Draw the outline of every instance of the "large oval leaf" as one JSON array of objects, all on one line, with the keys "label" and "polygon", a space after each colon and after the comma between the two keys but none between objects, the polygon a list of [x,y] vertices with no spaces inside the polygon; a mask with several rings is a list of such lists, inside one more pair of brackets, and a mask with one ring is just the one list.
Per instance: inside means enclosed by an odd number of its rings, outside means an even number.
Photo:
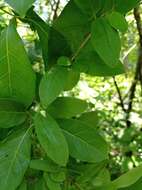
[{"label": "large oval leaf", "polygon": [[[77,115],[82,113],[87,109],[88,105],[86,102],[80,99],[75,98],[71,97],[60,97],[56,99],[47,109],[47,110],[50,114],[51,115],[56,118],[70,118]],[[58,109],[59,108],[61,109]]]},{"label": "large oval leaf", "polygon": [[14,24],[10,23],[10,25],[1,33],[0,42],[0,98],[5,98],[13,100],[18,102],[26,106],[28,106],[32,103],[35,93],[35,75],[33,71],[28,58],[22,42],[18,34],[14,25]]},{"label": "large oval leaf", "polygon": [[108,150],[106,142],[104,140],[98,133],[95,129],[90,127],[82,122],[74,119],[66,119],[62,120],[58,120],[59,124],[63,131],[65,136],[68,143],[70,155],[73,157],[82,161],[92,162],[92,163],[101,161],[107,159],[107,150]]},{"label": "large oval leaf", "polygon": [[20,14],[20,16],[24,17],[28,9],[31,7],[35,0],[5,0],[5,2],[7,2],[15,11],[16,12],[19,14]]},{"label": "large oval leaf", "polygon": [[109,66],[115,67],[119,60],[120,52],[121,48],[121,44],[118,32],[112,28],[108,21],[104,18],[99,18],[94,21],[92,25],[92,30],[91,35],[92,33],[92,39],[91,37],[92,44],[95,50],[106,64]]},{"label": "large oval leaf", "polygon": [[6,142],[0,144],[0,167],[1,171],[0,176],[0,189],[3,190],[15,190],[21,182],[23,178],[25,172],[29,164],[30,160],[30,149],[31,145],[30,136],[30,127],[29,129],[16,132],[11,136],[8,138]]},{"label": "large oval leaf", "polygon": [[40,97],[42,105],[46,108],[49,104],[53,102],[64,89],[66,82],[66,80],[68,73],[67,69],[63,67],[60,66],[52,68],[50,71],[49,71],[46,73],[41,82],[39,92]]},{"label": "large oval leaf", "polygon": [[37,114],[35,118],[35,127],[37,135],[38,138],[42,146],[49,157],[55,162],[60,165],[66,165],[66,164],[68,160],[68,148],[67,143],[63,134],[61,130],[56,122],[52,117],[48,115],[45,117],[40,114]]}]

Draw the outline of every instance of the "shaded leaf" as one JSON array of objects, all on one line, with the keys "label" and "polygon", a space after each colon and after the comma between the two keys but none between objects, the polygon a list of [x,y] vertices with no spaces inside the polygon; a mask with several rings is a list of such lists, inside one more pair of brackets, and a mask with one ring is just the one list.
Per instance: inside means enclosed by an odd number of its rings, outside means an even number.
[{"label": "shaded leaf", "polygon": [[137,4],[141,1],[139,0],[115,0],[115,9],[119,12],[123,13],[124,14],[131,10],[132,9],[137,6]]}]

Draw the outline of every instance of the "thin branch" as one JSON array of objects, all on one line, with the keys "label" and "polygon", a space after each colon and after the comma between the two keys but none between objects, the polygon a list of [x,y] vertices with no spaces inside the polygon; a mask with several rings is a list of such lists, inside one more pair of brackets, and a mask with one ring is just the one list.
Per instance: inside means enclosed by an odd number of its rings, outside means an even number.
[{"label": "thin branch", "polygon": [[54,10],[53,19],[54,21],[58,16],[58,11],[60,3],[60,0],[58,0],[56,4],[56,6]]},{"label": "thin branch", "polygon": [[114,84],[116,88],[118,95],[121,107],[124,112],[126,112],[125,105],[124,107],[124,102],[122,97],[120,89],[116,81],[115,77],[113,77]]}]

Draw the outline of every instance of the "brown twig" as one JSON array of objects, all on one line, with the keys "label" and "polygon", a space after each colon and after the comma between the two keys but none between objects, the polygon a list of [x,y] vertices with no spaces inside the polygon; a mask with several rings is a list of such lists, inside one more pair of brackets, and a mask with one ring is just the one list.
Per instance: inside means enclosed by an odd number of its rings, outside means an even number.
[{"label": "brown twig", "polygon": [[124,104],[124,103],[120,89],[114,76],[113,78],[114,84],[116,88],[118,95],[121,107],[124,112],[126,112],[126,110]]},{"label": "brown twig", "polygon": [[55,20],[58,16],[58,11],[60,3],[60,0],[59,0],[56,2],[56,6],[54,10],[53,20]]}]

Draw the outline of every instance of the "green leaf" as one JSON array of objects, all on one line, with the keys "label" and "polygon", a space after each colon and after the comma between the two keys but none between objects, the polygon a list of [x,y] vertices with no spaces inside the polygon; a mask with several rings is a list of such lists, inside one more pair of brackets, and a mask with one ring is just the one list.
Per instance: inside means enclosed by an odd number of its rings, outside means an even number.
[{"label": "green leaf", "polygon": [[16,12],[21,16],[24,17],[27,11],[32,5],[35,1],[36,0],[17,0],[19,1],[15,0],[5,0],[5,2],[7,2],[15,11]]},{"label": "green leaf", "polygon": [[70,57],[72,53],[71,54],[71,50],[69,44],[63,35],[59,32],[53,28],[51,27],[49,30],[49,39],[48,46],[51,48],[48,48],[48,65],[50,65],[51,66],[56,64],[59,57],[64,56]]},{"label": "green leaf", "polygon": [[109,171],[105,168],[103,168],[99,173],[93,180],[92,183],[94,187],[96,187],[108,184],[109,182],[110,184],[110,175]]},{"label": "green leaf", "polygon": [[76,60],[75,64],[73,66],[74,70],[77,70],[79,72],[83,72],[93,76],[113,76],[124,73],[124,67],[120,61],[119,60],[115,67],[111,67],[105,64],[105,63],[98,55],[95,51],[93,51],[91,43],[89,43],[82,51],[81,53]]},{"label": "green leaf", "polygon": [[66,80],[68,72],[66,68],[59,66],[51,69],[51,70],[46,73],[42,80],[40,84],[39,93],[42,105],[46,108],[50,104],[53,102],[64,89],[65,88]]},{"label": "green leaf", "polygon": [[113,28],[117,30],[117,29],[121,31],[122,32],[126,32],[128,28],[128,24],[124,16],[118,12],[112,12],[112,13],[107,16],[107,17],[109,21],[109,22]]},{"label": "green leaf", "polygon": [[124,14],[128,12],[132,9],[137,6],[137,4],[141,1],[139,0],[115,0],[115,7],[116,11],[117,11]]},{"label": "green leaf", "polygon": [[31,187],[34,189],[32,190],[47,190],[46,184],[43,177],[39,177],[38,175],[38,178],[34,184],[35,185],[31,184],[33,185],[29,188],[29,190],[31,190]]},{"label": "green leaf", "polygon": [[39,38],[40,44],[42,51],[43,59],[46,67],[48,67],[48,40],[49,40],[48,38],[49,26],[33,11],[33,8],[29,10],[27,14],[26,20],[30,25],[33,30],[37,31]]},{"label": "green leaf", "polygon": [[58,58],[60,59],[57,60],[57,64],[63,66],[70,66],[71,64],[71,63],[68,57],[62,56]]},{"label": "green leaf", "polygon": [[[86,110],[88,106],[86,102],[80,99],[75,98],[71,97],[60,97],[58,98],[50,105],[49,106],[47,109],[47,110],[49,113],[51,115],[56,118],[70,118],[74,116],[78,115],[82,113]],[[56,109],[59,108],[61,109]]]},{"label": "green leaf", "polygon": [[102,14],[106,13],[107,11],[111,11],[114,5],[114,0],[87,0],[89,1],[83,0],[74,0],[75,2],[82,11],[87,14],[90,15],[94,16],[95,14],[99,13],[99,15]]},{"label": "green leaf", "polygon": [[23,182],[19,187],[17,190],[27,190],[27,185],[26,181],[23,181]]},{"label": "green leaf", "polygon": [[65,166],[68,160],[68,148],[64,135],[63,135],[61,130],[56,122],[53,118],[48,115],[45,117],[40,114],[37,114],[36,118],[35,116],[35,127],[37,135],[38,138],[48,157],[54,161],[56,163],[60,165]]},{"label": "green leaf", "polygon": [[0,55],[0,98],[6,98],[20,103],[26,106],[27,107],[31,104],[35,95],[35,75],[30,64],[27,54],[25,50],[22,42],[18,34],[14,25],[14,24],[10,23],[10,25],[1,33],[0,40],[0,50],[1,48]]},{"label": "green leaf", "polygon": [[117,188],[113,185],[115,184],[110,183],[109,184],[101,186],[102,187],[96,187],[95,190],[105,190],[103,189],[108,190],[117,190]]},{"label": "green leaf", "polygon": [[102,161],[104,162],[89,164],[83,165],[81,169],[81,174],[78,178],[77,176],[77,180],[80,184],[81,183],[91,182],[92,180],[92,178],[96,177],[101,170],[106,166],[106,161]]},{"label": "green leaf", "polygon": [[91,127],[92,127],[96,128],[99,122],[99,118],[98,113],[100,113],[96,111],[92,111],[90,112],[86,112],[81,115],[78,119]]},{"label": "green leaf", "polygon": [[49,160],[31,160],[30,164],[30,168],[43,171],[50,172],[58,172],[60,168],[59,166],[52,162],[48,159]]},{"label": "green leaf", "polygon": [[84,40],[85,36],[90,32],[90,23],[89,19],[91,19],[86,15],[82,13],[82,12],[77,6],[74,2],[74,0],[71,0],[66,6],[60,15],[55,21],[53,24],[53,28],[55,29],[63,35],[66,39],[70,46],[73,53],[77,51],[81,44]]},{"label": "green leaf", "polygon": [[92,25],[92,33],[91,31],[92,37],[91,39],[94,49],[98,54],[104,62],[105,63],[109,66],[114,67],[116,66],[119,60],[121,45],[119,35],[117,31],[113,29],[105,18],[99,18],[94,21]]},{"label": "green leaf", "polygon": [[66,91],[68,91],[72,89],[78,82],[80,78],[80,73],[77,71],[73,69],[68,69],[68,74],[66,79],[66,83],[64,89]]},{"label": "green leaf", "polygon": [[16,132],[13,134],[5,141],[0,144],[0,166],[1,170],[0,179],[0,186],[1,190],[15,190],[19,185],[22,181],[23,177],[28,166],[30,161],[30,149],[31,145],[30,136],[30,129],[29,127],[26,131],[24,130]]},{"label": "green leaf", "polygon": [[132,185],[128,187],[119,189],[120,190],[141,190],[142,188],[142,178],[140,178],[137,182]]},{"label": "green leaf", "polygon": [[22,109],[23,107],[15,102],[4,100],[0,100],[0,128],[8,128],[20,125],[21,124],[26,120],[27,116],[27,115],[23,109]]},{"label": "green leaf", "polygon": [[56,173],[51,173],[50,176],[53,181],[58,182],[63,182],[66,178],[65,172],[63,171],[59,171]]},{"label": "green leaf", "polygon": [[118,178],[113,181],[112,183],[118,188],[123,188],[129,186],[133,184],[142,177],[142,165],[139,166],[133,169],[122,175]]},{"label": "green leaf", "polygon": [[56,182],[52,180],[49,174],[45,173],[44,174],[44,178],[48,188],[50,189],[48,190],[61,190],[60,183]]},{"label": "green leaf", "polygon": [[95,129],[90,127],[82,122],[74,119],[64,119],[58,121],[60,126],[61,127],[63,131],[65,136],[68,143],[70,155],[75,158],[80,160],[83,161],[92,162],[90,163],[100,162],[108,158],[107,155],[108,148],[106,143],[104,140]]}]

